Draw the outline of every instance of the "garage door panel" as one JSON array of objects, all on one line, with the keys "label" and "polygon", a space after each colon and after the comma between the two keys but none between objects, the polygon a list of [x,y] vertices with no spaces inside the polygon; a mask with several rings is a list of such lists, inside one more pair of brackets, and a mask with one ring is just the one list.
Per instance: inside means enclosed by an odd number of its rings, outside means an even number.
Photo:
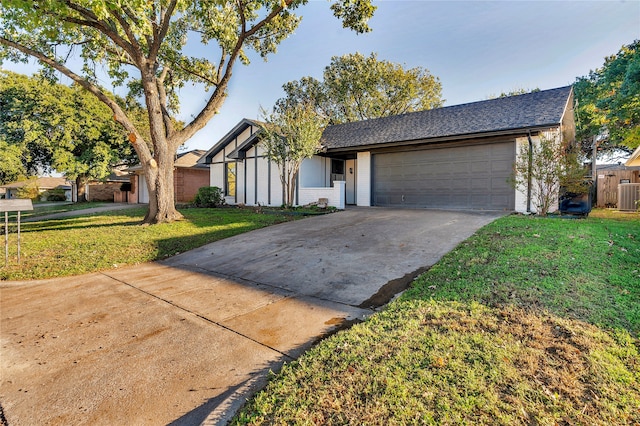
[{"label": "garage door panel", "polygon": [[509,210],[514,208],[515,202],[514,190],[509,182],[515,157],[515,143],[509,142],[473,146],[379,154],[373,155],[373,204],[379,206],[472,209]]}]

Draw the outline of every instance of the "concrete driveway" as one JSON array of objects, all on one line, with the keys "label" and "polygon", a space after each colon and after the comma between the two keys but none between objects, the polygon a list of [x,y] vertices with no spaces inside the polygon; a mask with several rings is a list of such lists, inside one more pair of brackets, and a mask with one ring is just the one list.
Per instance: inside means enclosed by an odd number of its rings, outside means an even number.
[{"label": "concrete driveway", "polygon": [[295,358],[323,336],[366,316],[408,285],[412,279],[477,230],[503,214],[495,213],[355,208],[343,212],[276,225],[217,242],[158,263],[152,263],[80,276],[30,282],[5,282],[0,284],[1,356],[0,404],[10,425],[51,424],[172,424],[176,425],[223,424],[248,394],[263,383],[267,371]]}]

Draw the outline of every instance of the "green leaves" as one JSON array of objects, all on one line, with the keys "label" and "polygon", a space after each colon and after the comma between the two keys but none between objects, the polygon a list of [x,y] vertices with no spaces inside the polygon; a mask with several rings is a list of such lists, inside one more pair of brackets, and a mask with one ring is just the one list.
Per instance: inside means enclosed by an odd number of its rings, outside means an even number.
[{"label": "green leaves", "polygon": [[333,57],[330,65],[325,68],[322,83],[310,77],[303,77],[301,80],[287,83],[284,87],[287,96],[277,101],[277,108],[283,108],[303,102],[312,102],[319,113],[329,118],[331,124],[357,121],[395,115],[434,108],[442,105],[441,92],[441,85],[438,78],[431,75],[428,70],[421,67],[405,69],[402,65],[379,59],[375,53],[367,57],[359,53]]},{"label": "green leaves", "polygon": [[371,32],[371,29],[368,25],[368,21],[373,15],[377,7],[372,5],[370,2],[361,0],[341,0],[331,4],[331,9],[336,17],[342,20],[344,28],[349,28],[359,33]]},{"label": "green leaves", "polygon": [[270,113],[262,111],[265,122],[262,126],[263,137],[261,139],[268,158],[277,164],[282,182],[286,189],[287,198],[284,203],[289,206],[293,204],[295,184],[295,177],[303,160],[311,157],[321,150],[320,139],[328,121],[317,114],[312,104],[298,104],[289,108],[274,111]]},{"label": "green leaves", "polygon": [[605,135],[607,140],[600,147],[606,149],[620,147],[630,151],[640,145],[640,39],[632,43],[622,47],[618,53],[606,58],[603,67],[590,72],[588,76],[579,77],[574,85],[575,96],[577,100],[576,112],[578,137],[589,144],[593,135]]},{"label": "green leaves", "polygon": [[[0,60],[20,61],[31,55],[48,67],[64,74],[93,94],[110,108],[117,121],[133,136],[130,140],[139,156],[149,185],[150,211],[147,222],[163,222],[179,216],[174,208],[172,183],[171,179],[157,179],[171,173],[175,151],[212,119],[225,101],[234,66],[238,61],[249,65],[252,50],[263,59],[276,52],[278,45],[296,30],[301,18],[293,12],[308,0],[254,0],[238,1],[204,0],[4,0],[0,6]],[[138,121],[114,102],[113,95],[96,83],[105,77],[97,74],[95,70],[106,70],[112,86],[130,88],[129,98],[145,97],[150,139],[145,141]],[[369,0],[338,0],[333,5],[334,14],[343,21],[344,26],[359,32],[369,31],[367,22],[375,9]],[[209,93],[207,101],[191,122],[177,128],[174,115],[180,108],[180,88],[189,83],[197,84]],[[146,164],[162,164],[160,172]]]},{"label": "green leaves", "polygon": [[[43,169],[54,168],[72,178],[82,175],[99,179],[109,174],[113,166],[123,161],[132,161],[134,157],[130,146],[126,140],[126,134],[113,120],[111,111],[96,98],[77,86],[71,87],[52,83],[37,77],[28,77],[12,73],[6,72],[0,75],[0,140],[7,148],[3,150],[3,163],[14,164],[17,157],[20,161],[21,169],[19,175],[32,175]],[[5,172],[5,179],[14,180],[17,166],[11,166],[12,172]]]}]

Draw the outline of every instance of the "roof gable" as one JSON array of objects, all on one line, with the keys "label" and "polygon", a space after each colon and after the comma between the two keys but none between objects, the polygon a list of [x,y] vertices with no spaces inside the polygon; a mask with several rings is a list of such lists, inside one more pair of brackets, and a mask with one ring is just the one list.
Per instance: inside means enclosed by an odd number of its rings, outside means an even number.
[{"label": "roof gable", "polygon": [[252,120],[244,118],[209,150],[198,161],[197,163],[210,164],[214,156],[224,149],[227,145],[231,143],[247,129],[250,127],[259,127],[259,122]]},{"label": "roof gable", "polygon": [[505,132],[555,126],[561,123],[572,93],[571,86],[520,95],[470,103],[411,113],[326,127],[321,142],[328,150],[335,150],[373,145],[405,142],[443,139],[468,135],[478,135],[497,132]]},{"label": "roof gable", "polygon": [[179,167],[188,168],[196,166],[198,164],[198,160],[205,154],[205,151],[196,149],[197,150],[193,150],[186,152],[180,153],[178,154],[174,163],[175,167]]}]

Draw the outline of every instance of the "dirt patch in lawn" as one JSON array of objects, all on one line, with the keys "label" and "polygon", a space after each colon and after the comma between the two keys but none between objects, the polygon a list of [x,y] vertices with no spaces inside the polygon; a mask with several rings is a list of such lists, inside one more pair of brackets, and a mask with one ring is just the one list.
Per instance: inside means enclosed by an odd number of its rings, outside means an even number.
[{"label": "dirt patch in lawn", "polygon": [[257,395],[235,421],[239,424],[284,424],[304,417],[317,424],[502,424],[507,425],[576,424],[626,425],[640,423],[640,357],[631,337],[625,333],[613,336],[591,325],[542,312],[529,311],[514,307],[491,308],[475,303],[414,301],[397,303],[363,323],[322,343],[296,363],[286,366],[263,393]]}]

